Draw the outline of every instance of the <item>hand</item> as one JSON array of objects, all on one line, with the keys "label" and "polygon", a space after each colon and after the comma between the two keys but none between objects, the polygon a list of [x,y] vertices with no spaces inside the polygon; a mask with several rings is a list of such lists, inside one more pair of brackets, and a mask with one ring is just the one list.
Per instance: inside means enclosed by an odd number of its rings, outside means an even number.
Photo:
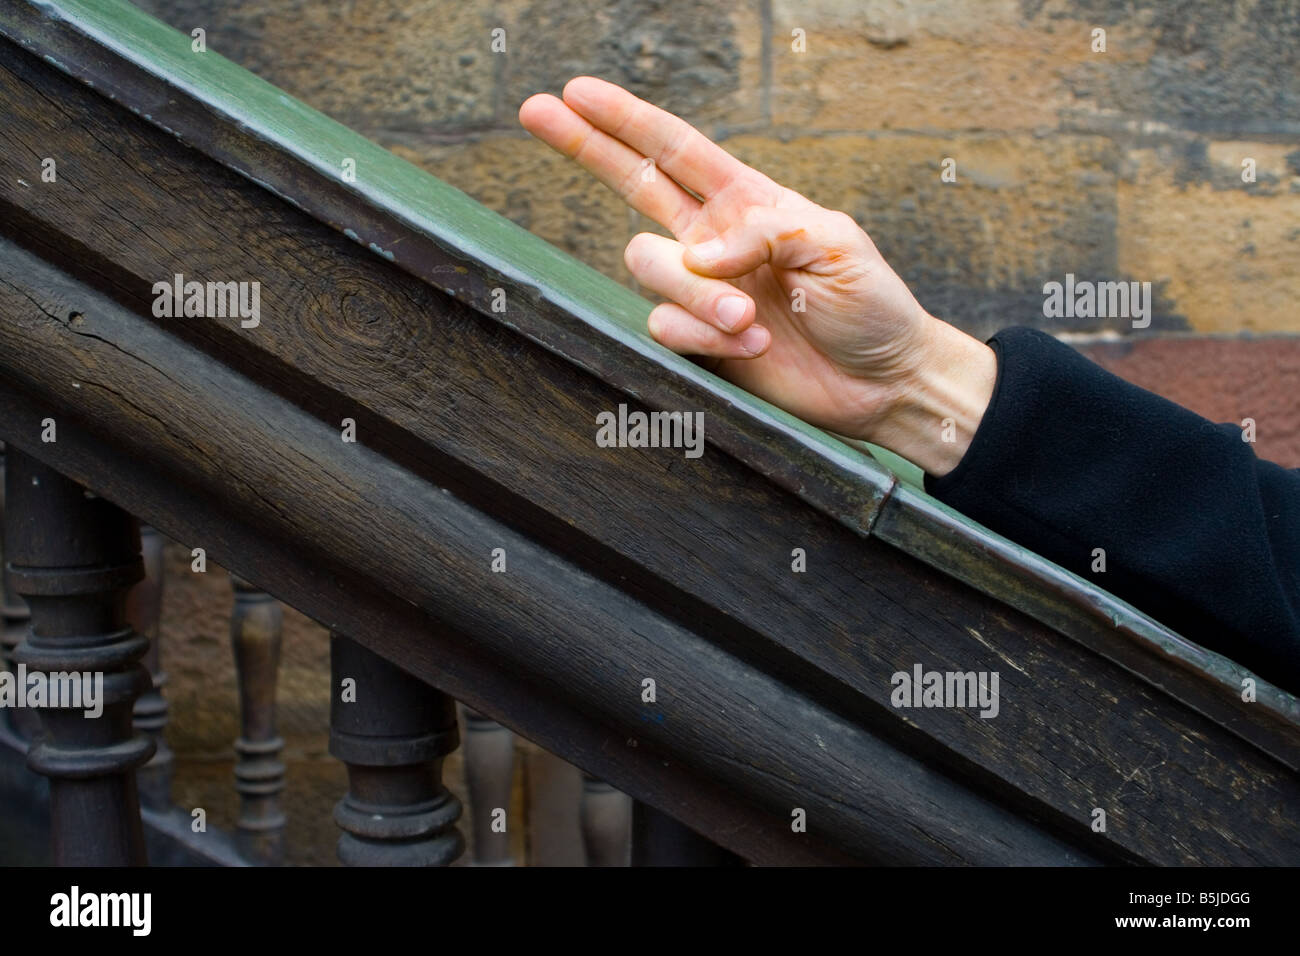
[{"label": "hand", "polygon": [[959,462],[988,403],[997,369],[990,348],[926,313],[864,232],[849,215],[823,208],[740,162],[679,118],[641,100],[617,86],[592,77],[579,77],[566,84],[562,100],[544,93],[528,98],[519,111],[523,127],[591,172],[636,209],[669,230],[676,240],[644,232],[631,240],[624,258],[640,284],[670,300],[651,311],[648,330],[657,341],[676,352],[712,357],[717,373],[806,421],[842,435],[883,445],[939,476]]}]

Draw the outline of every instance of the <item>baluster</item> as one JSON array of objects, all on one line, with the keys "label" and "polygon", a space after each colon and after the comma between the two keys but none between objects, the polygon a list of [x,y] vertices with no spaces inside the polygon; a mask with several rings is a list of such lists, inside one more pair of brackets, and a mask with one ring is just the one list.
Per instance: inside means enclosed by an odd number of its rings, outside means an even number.
[{"label": "baluster", "polygon": [[335,808],[335,821],[344,831],[338,843],[338,858],[346,865],[420,866],[449,865],[464,851],[464,839],[454,824],[461,814],[461,804],[442,784],[442,760],[460,744],[454,701],[351,639],[331,633],[331,720],[330,753],[348,765],[349,791]]},{"label": "baluster", "polygon": [[581,829],[588,867],[623,867],[628,865],[630,846],[631,820],[631,801],[627,796],[606,782],[583,771],[583,787],[580,805]]},{"label": "baluster", "polygon": [[632,866],[650,866],[661,867],[672,866],[743,866],[745,862],[741,857],[712,842],[670,816],[646,804],[635,801],[632,813]]},{"label": "baluster", "polygon": [[127,615],[135,631],[149,640],[149,646],[144,662],[151,675],[151,687],[134,702],[134,727],[155,743],[155,756],[137,773],[141,802],[147,808],[163,811],[170,808],[174,756],[165,739],[168,709],[163,693],[167,678],[161,667],[160,625],[163,590],[163,537],[155,528],[143,524],[140,530],[145,579],[134,587],[127,598]]},{"label": "baluster", "polygon": [[465,773],[473,832],[473,866],[513,866],[509,832],[493,832],[493,812],[499,809],[509,812],[513,787],[515,755],[515,734],[494,720],[465,707],[466,735],[464,750]]},{"label": "baluster", "polygon": [[143,577],[137,525],[131,516],[18,450],[10,447],[7,458],[7,548],[13,586],[31,608],[32,628],[17,649],[16,658],[31,672],[65,672],[94,675],[90,683],[103,709],[98,717],[85,717],[86,707],[46,707],[39,710],[40,730],[28,750],[28,767],[49,777],[53,860],[58,865],[139,865],[147,861],[134,771],[153,755],[153,743],[132,730],[132,709],[135,698],[150,686],[149,674],[140,663],[149,642],[131,631],[125,612],[126,591]]},{"label": "baluster", "polygon": [[[11,673],[17,673],[14,655],[17,647],[25,635],[30,621],[30,614],[26,604],[13,589],[3,552],[4,522],[4,474],[5,462],[4,445],[0,442],[0,670],[7,670]],[[33,710],[14,708],[0,714],[0,724],[21,740],[29,740],[38,728],[38,718]]]},{"label": "baluster", "polygon": [[286,820],[279,797],[285,788],[286,767],[280,758],[284,745],[276,727],[276,695],[282,636],[283,609],[273,597],[232,574],[234,605],[231,621],[231,635],[240,706],[240,736],[235,743],[236,757],[235,775],[240,804],[235,836],[237,849],[246,859],[272,865],[283,863]]}]

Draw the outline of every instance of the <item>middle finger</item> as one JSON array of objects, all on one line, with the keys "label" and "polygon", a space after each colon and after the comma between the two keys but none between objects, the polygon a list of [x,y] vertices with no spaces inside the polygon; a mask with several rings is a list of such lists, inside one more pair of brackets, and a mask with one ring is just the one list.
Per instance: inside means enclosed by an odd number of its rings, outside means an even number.
[{"label": "middle finger", "polygon": [[685,231],[701,208],[701,203],[648,159],[623,142],[597,128],[556,97],[546,94],[539,94],[530,98],[520,110],[520,120],[527,130],[564,155],[576,161],[638,211],[678,235]]}]

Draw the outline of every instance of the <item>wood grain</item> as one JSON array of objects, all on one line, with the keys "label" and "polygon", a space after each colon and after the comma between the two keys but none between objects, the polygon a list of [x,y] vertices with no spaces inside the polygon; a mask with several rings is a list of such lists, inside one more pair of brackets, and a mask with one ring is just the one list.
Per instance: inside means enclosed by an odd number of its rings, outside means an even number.
[{"label": "wood grain", "polygon": [[[0,382],[0,433],[181,540],[203,542],[212,558],[375,651],[645,801],[661,806],[751,859],[769,862],[1087,862],[1093,858],[1009,811],[661,615],[364,446],[343,445],[337,431],[6,243],[0,261],[0,356],[24,355]],[[667,722],[646,724],[632,678],[648,671],[662,675],[663,686],[684,688]],[[61,420],[59,442],[44,445],[26,433],[35,407]],[[500,542],[514,558],[510,573],[487,573],[482,542]],[[787,824],[792,806],[809,808],[809,832],[796,835]],[[198,434],[208,454],[195,454]]]},{"label": "wood grain", "polygon": [[[474,670],[453,693],[728,845],[754,855],[758,829],[722,839],[730,789],[743,777],[770,815],[779,777],[791,794],[819,779],[823,799],[854,804],[883,787],[901,831],[860,839],[818,829],[826,847],[845,846],[862,859],[948,859],[930,843],[936,833],[966,861],[1014,860],[1002,838],[928,830],[948,788],[1007,827],[1003,813],[1031,823],[1047,856],[1154,862],[1296,862],[1296,700],[1262,684],[1263,706],[1244,706],[1232,691],[1244,671],[906,489],[825,436],[812,446],[759,408],[569,312],[517,275],[508,279],[509,311],[485,315],[439,290],[451,274],[475,287],[497,281],[504,258],[538,270],[528,243],[486,252],[467,236],[390,235],[425,251],[404,263],[377,256],[203,154],[293,184],[305,205],[319,200],[287,147],[231,127],[199,153],[11,47],[3,60],[0,195],[10,236],[76,275],[15,280],[12,313],[28,323],[3,360],[17,407],[57,406],[85,431],[83,456],[65,467],[102,468],[116,495],[178,537],[177,523],[266,520],[262,537],[218,538],[225,562],[326,623],[344,612],[321,581],[297,586],[289,551],[351,587],[414,602],[456,633],[440,667]],[[544,622],[552,656],[529,659],[529,677],[550,688],[544,715],[517,706],[487,660],[477,625],[506,575],[485,574],[488,551],[506,540],[540,562],[514,598],[557,600],[587,626],[590,648],[565,633],[564,616],[510,618],[500,633],[517,642]],[[599,449],[593,440],[595,414],[621,404],[706,411],[710,449],[696,461],[669,450]],[[171,275],[262,283],[263,325],[246,331],[233,319],[148,319],[152,283]],[[919,662],[927,669],[1000,672],[1004,708],[994,721],[951,707],[902,711],[890,706],[891,675]],[[114,347],[124,355],[146,342],[160,375],[108,376],[102,340],[66,322],[44,351],[22,345],[60,311],[29,312],[56,287],[81,302],[94,287],[117,301]],[[688,797],[686,784],[653,782],[639,759],[635,788],[602,768],[607,727],[649,729],[661,753],[716,789],[707,799]],[[220,375],[250,406],[236,416],[265,461],[226,473],[204,470],[239,443],[229,423],[180,411],[187,392]],[[742,712],[755,703],[729,682],[758,680],[765,708],[810,707],[837,728],[834,742],[799,718],[777,728],[707,721],[703,731],[683,725],[717,693]],[[343,417],[355,419],[362,442],[341,448],[389,479],[362,484],[343,458],[317,474],[300,461],[307,435],[335,442]],[[97,377],[116,383],[93,412],[62,380],[94,351]],[[785,747],[835,753],[841,773],[791,776]],[[664,688],[663,725],[647,728],[638,692],[645,675]],[[32,185],[33,156],[57,150],[64,189]],[[340,628],[405,666],[421,652],[355,628]],[[432,489],[461,506],[443,525],[420,525]],[[566,683],[567,653],[589,654],[589,684]],[[632,654],[621,638],[644,619],[658,637]],[[909,797],[881,778],[897,762],[921,789]],[[120,89],[143,98],[159,77],[123,73]],[[463,609],[428,582],[455,569]],[[357,543],[380,528],[400,566]],[[441,212],[460,229],[497,227],[450,206]],[[1112,819],[1106,834],[1090,832],[1091,810],[1102,806]],[[352,195],[348,212],[398,225]],[[476,548],[444,568],[441,555],[458,540]],[[554,291],[566,279],[551,266],[532,278]],[[740,744],[761,756],[756,768],[733,765]],[[791,573],[792,548],[806,549],[810,573]],[[840,733],[862,746],[852,761],[837,751]],[[570,711],[565,738],[543,725]],[[800,852],[786,839],[766,859]],[[13,413],[14,442],[31,440]],[[335,183],[320,194],[347,200]],[[268,431],[270,409],[285,417]],[[320,514],[302,514],[303,495]]]}]

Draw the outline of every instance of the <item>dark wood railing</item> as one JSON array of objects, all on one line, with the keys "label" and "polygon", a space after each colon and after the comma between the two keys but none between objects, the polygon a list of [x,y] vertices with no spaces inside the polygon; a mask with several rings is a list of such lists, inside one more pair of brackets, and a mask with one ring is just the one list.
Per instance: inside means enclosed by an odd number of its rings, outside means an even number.
[{"label": "dark wood railing", "polygon": [[[58,860],[93,846],[100,860],[142,860],[140,802],[152,859],[187,851],[216,863],[282,860],[284,770],[274,715],[278,625],[273,594],[331,630],[331,752],[348,766],[349,786],[336,811],[345,863],[448,863],[462,851],[458,804],[441,783],[441,761],[461,740],[454,701],[465,704],[477,863],[504,863],[510,852],[482,823],[510,790],[507,727],[583,768],[583,831],[592,863],[634,862],[649,863],[1295,863],[1300,857],[1300,701],[1178,636],[1102,591],[952,513],[870,455],[794,420],[653,344],[643,333],[648,303],[419,171],[121,2],[16,1],[0,8],[0,211],[0,436],[7,444],[5,659],[101,669],[113,679],[113,719],[43,711],[40,733],[13,711],[2,736],[49,779]],[[165,717],[153,590],[133,591],[129,628],[122,602],[143,573],[131,515],[205,553],[240,578],[232,630],[241,690],[238,833],[196,839],[166,803],[171,766],[158,744]],[[699,459],[665,448],[601,448],[594,440],[596,414],[621,407],[703,412],[708,449]],[[893,706],[893,674],[914,668],[1000,675],[999,712]],[[182,280],[259,283],[261,316],[157,316],[154,289]],[[57,158],[58,182],[40,182],[44,156]],[[808,570],[792,571],[792,550],[802,548]],[[629,821],[619,791],[639,800]]]}]

